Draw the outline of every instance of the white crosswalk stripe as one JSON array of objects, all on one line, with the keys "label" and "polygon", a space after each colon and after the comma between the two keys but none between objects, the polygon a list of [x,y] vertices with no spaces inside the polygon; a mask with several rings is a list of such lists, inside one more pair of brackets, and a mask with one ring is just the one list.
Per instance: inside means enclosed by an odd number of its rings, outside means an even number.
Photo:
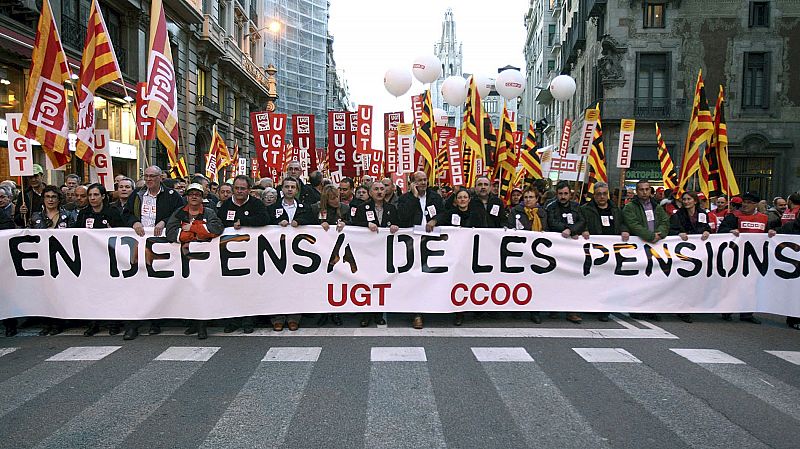
[{"label": "white crosswalk stripe", "polygon": [[776,351],[766,350],[765,352],[785,360],[791,363],[796,365],[800,365],[800,351]]},{"label": "white crosswalk stripe", "polygon": [[101,360],[121,348],[121,346],[87,346],[83,347],[71,347],[47,359],[47,361],[53,362],[56,361],[60,362],[67,361],[96,361]]},{"label": "white crosswalk stripe", "polygon": [[744,362],[719,350],[711,349],[699,349],[673,348],[669,350],[685,358],[691,362],[701,364],[744,364]]},{"label": "white crosswalk stripe", "polygon": [[0,348],[0,357],[2,357],[11,353],[17,350],[19,348],[11,347],[9,348]]},{"label": "white crosswalk stripe", "polygon": [[56,364],[41,363],[5,381],[0,384],[0,417],[4,416],[39,395],[92,365],[94,361],[73,361]]},{"label": "white crosswalk stripe", "polygon": [[170,347],[154,359],[157,361],[177,361],[200,362],[208,361],[221,347]]},{"label": "white crosswalk stripe", "polygon": [[571,348],[587,362],[594,363],[641,363],[641,361],[627,351],[621,348]]},{"label": "white crosswalk stripe", "polygon": [[426,362],[427,360],[424,348],[420,347],[373,347],[371,350],[371,362]]},{"label": "white crosswalk stripe", "polygon": [[318,359],[322,349],[321,347],[274,347],[269,349],[269,350],[262,360],[262,362],[274,361],[277,362],[316,362]]},{"label": "white crosswalk stripe", "polygon": [[471,349],[477,361],[482,362],[531,362],[534,360],[527,351],[523,348],[476,347],[471,348]]}]

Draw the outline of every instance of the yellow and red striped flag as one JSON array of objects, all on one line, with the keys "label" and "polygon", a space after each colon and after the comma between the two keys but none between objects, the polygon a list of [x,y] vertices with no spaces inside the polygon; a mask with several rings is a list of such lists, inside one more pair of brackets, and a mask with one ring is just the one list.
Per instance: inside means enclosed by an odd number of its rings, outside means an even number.
[{"label": "yellow and red striped flag", "polygon": [[675,190],[678,185],[678,176],[675,170],[673,162],[669,153],[665,142],[663,138],[659,127],[657,123],[655,123],[656,133],[658,148],[658,159],[659,159],[663,183],[665,188]]},{"label": "yellow and red striped flag", "polygon": [[739,195],[740,191],[729,160],[728,147],[727,127],[725,115],[725,110],[724,89],[721,85],[715,109],[714,118],[714,129],[713,144],[710,149],[715,153],[716,160],[718,167],[718,172],[720,187],[720,193],[729,196]]},{"label": "yellow and red striped flag", "polygon": [[469,81],[467,102],[464,110],[463,123],[461,132],[462,138],[465,181],[465,187],[474,187],[478,172],[479,159],[484,160],[480,163],[485,163],[484,139],[483,116],[482,105],[476,82],[475,77],[471,76]]},{"label": "yellow and red striped flag", "polygon": [[593,139],[588,158],[588,169],[587,192],[594,193],[594,184],[598,182],[608,182],[606,166],[606,153],[604,145],[601,120],[599,112],[599,102],[595,108],[598,112],[598,117],[596,126],[594,130]]},{"label": "yellow and red striped flag", "polygon": [[92,0],[79,77],[80,83],[76,92],[77,99],[76,140],[76,155],[85,162],[93,166],[95,121],[94,106],[94,100],[96,89],[113,81],[122,80],[122,76],[114,50],[100,9],[97,0]]},{"label": "yellow and red striped flag", "polygon": [[518,162],[518,155],[515,148],[514,135],[516,124],[512,121],[505,105],[504,106],[503,113],[498,132],[498,143],[496,155],[495,170],[493,175],[494,179],[500,179],[500,189],[497,195],[508,205],[512,188],[512,181],[515,175]]},{"label": "yellow and red striped flag", "polygon": [[693,101],[693,105],[687,137],[680,172],[678,189],[682,192],[686,190],[685,188],[691,177],[700,170],[700,146],[705,143],[707,144],[713,133],[714,127],[712,116],[707,102],[701,70],[698,75]]},{"label": "yellow and red striped flag", "polygon": [[[534,179],[542,179],[542,173],[540,157],[537,152],[537,144],[535,138],[535,130],[534,121],[530,120],[526,137],[522,148],[519,153],[519,160],[523,170],[518,174],[518,178],[524,178],[526,188]],[[520,179],[515,179],[513,184],[516,185],[519,183]]]},{"label": "yellow and red striped flag", "polygon": [[153,0],[151,5],[149,54],[147,76],[147,116],[155,118],[157,135],[158,140],[166,147],[169,162],[172,167],[171,176],[175,177],[188,175],[185,163],[178,150],[179,130],[177,112],[177,99],[176,76],[166,26],[163,0]]},{"label": "yellow and red striped flag", "polygon": [[20,134],[39,142],[55,168],[65,165],[70,159],[68,140],[69,126],[67,99],[64,83],[69,81],[71,77],[64,52],[53,16],[49,0],[43,0],[42,8],[32,55],[32,63],[25,96],[24,109],[19,129]]},{"label": "yellow and red striped flag", "polygon": [[230,154],[224,141],[217,131],[216,125],[214,125],[212,139],[206,163],[206,176],[210,181],[218,182],[218,174],[220,170],[230,163]]},{"label": "yellow and red striped flag", "polygon": [[430,90],[426,90],[424,94],[420,127],[417,129],[415,147],[415,151],[424,161],[424,170],[428,177],[429,184],[433,186],[435,179],[435,144],[435,126],[431,102],[431,95]]}]

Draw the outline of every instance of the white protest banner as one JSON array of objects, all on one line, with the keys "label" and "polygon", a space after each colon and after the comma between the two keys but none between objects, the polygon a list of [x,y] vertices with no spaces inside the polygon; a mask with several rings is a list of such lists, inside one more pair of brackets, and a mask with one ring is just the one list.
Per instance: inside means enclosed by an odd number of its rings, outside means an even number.
[{"label": "white protest banner", "polygon": [[584,166],[583,159],[579,154],[571,153],[561,156],[559,152],[556,151],[551,154],[550,167],[550,171],[556,171],[559,175],[558,180],[576,181],[581,180],[585,170]]},{"label": "white protest banner", "polygon": [[114,185],[114,178],[112,162],[112,158],[110,154],[109,147],[110,137],[109,130],[99,130],[95,130],[94,147],[94,153],[93,160],[94,166],[90,166],[90,178],[91,182],[95,182],[103,184],[107,191],[111,192],[115,190]]},{"label": "white protest banner", "polygon": [[414,235],[408,228],[391,235],[386,228],[375,232],[348,226],[342,233],[326,232],[318,226],[286,227],[271,226],[260,228],[226,229],[225,234],[209,242],[169,243],[164,237],[139,237],[130,229],[0,230],[0,277],[4,292],[0,300],[0,318],[19,316],[47,316],[70,319],[133,319],[182,318],[199,319],[291,313],[386,312],[450,313],[458,311],[620,311],[650,313],[712,313],[761,312],[800,317],[800,295],[786,294],[797,290],[800,273],[800,238],[786,234],[768,238],[765,234],[713,235],[705,241],[693,234],[686,242],[675,236],[650,244],[633,237],[628,243],[615,236],[593,236],[588,240],[565,239],[558,233],[442,227],[440,236]]},{"label": "white protest banner", "polygon": [[635,120],[631,119],[621,119],[620,134],[617,162],[617,168],[630,168],[633,146],[635,124]]},{"label": "white protest banner", "polygon": [[414,151],[414,141],[413,128],[412,124],[402,123],[398,125],[398,173],[409,173],[414,171],[413,159]]},{"label": "white protest banner", "polygon": [[7,113],[6,120],[8,145],[9,176],[33,176],[33,166],[34,162],[30,140],[18,133],[19,129],[22,113]]}]

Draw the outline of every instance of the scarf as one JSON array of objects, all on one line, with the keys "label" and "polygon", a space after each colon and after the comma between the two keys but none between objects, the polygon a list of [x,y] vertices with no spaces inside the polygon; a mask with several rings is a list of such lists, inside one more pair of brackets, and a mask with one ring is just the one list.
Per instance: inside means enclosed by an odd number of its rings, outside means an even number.
[{"label": "scarf", "polygon": [[531,208],[523,207],[524,210],[531,225],[531,230],[541,232],[542,230],[542,225],[541,220],[538,213],[538,207]]}]

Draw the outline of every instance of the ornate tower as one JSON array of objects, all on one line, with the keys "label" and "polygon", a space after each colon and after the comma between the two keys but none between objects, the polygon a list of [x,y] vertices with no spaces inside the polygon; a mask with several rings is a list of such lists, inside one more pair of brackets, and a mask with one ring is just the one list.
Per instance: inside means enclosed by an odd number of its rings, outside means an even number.
[{"label": "ornate tower", "polygon": [[448,113],[450,117],[449,126],[457,125],[461,115],[462,105],[453,106],[449,105],[445,108],[444,100],[441,95],[441,84],[448,76],[463,76],[462,67],[462,44],[456,40],[456,27],[452,9],[448,8],[445,12],[440,41],[434,44],[434,54],[439,58],[442,63],[442,77],[431,85],[433,107],[446,109]]}]

